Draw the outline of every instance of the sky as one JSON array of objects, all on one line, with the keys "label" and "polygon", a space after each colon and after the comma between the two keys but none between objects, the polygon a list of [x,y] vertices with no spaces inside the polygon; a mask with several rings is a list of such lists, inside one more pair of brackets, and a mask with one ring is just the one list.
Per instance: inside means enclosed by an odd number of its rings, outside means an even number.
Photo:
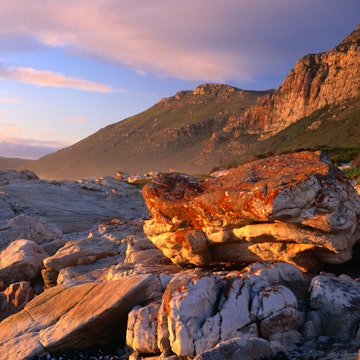
[{"label": "sky", "polygon": [[104,127],[145,110],[160,100],[182,90],[190,90],[203,83],[223,83],[247,90],[263,90],[278,87],[299,58],[307,54],[330,50],[355,29],[360,21],[360,0],[62,0],[0,0],[0,156],[34,159],[80,141]]}]

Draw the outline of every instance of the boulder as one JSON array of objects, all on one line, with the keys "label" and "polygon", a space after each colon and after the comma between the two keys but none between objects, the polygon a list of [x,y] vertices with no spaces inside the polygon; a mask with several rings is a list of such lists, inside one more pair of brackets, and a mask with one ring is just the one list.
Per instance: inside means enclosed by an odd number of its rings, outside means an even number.
[{"label": "boulder", "polygon": [[182,358],[186,357],[191,358],[216,348],[217,344],[226,342],[234,339],[261,338],[261,342],[268,344],[268,341],[278,340],[286,348],[293,348],[299,340],[300,333],[296,331],[302,324],[298,311],[298,301],[292,290],[286,285],[291,283],[295,288],[299,288],[302,282],[302,290],[297,292],[302,294],[306,284],[302,273],[297,267],[284,263],[277,264],[257,264],[241,271],[222,272],[214,273],[203,270],[187,270],[175,275],[166,287],[160,303],[156,302],[144,307],[137,307],[132,310],[129,316],[127,332],[127,344],[140,353],[169,355],[174,354]]},{"label": "boulder", "polygon": [[42,248],[42,247],[33,241],[24,239],[20,239],[12,242],[7,248],[0,252],[0,279],[7,284],[9,284],[21,281],[32,281],[39,275],[41,270],[43,267],[43,261],[48,255]]},{"label": "boulder", "polygon": [[62,231],[54,225],[45,223],[31,216],[22,214],[0,223],[0,250],[4,249],[7,246],[13,241],[19,239],[24,239],[31,240],[35,242],[40,245],[52,240],[57,239],[62,237]]},{"label": "boulder", "polygon": [[[360,281],[353,279],[346,275],[341,275],[338,277],[332,274],[328,274],[324,273],[314,277],[311,282],[310,291],[310,307],[317,315],[312,314],[307,320],[313,323],[315,329],[321,328],[321,333],[336,338],[340,340],[345,341],[355,338],[359,328],[360,318]],[[321,326],[318,325],[321,320]]]},{"label": "boulder", "polygon": [[11,360],[23,359],[42,355],[46,352],[51,352],[82,348],[88,346],[110,341],[116,338],[119,334],[122,324],[128,313],[134,306],[145,303],[161,295],[162,288],[157,277],[149,275],[139,275],[118,280],[99,283],[87,283],[74,286],[59,285],[46,291],[29,302],[24,309],[17,313],[8,317],[0,323],[0,354],[12,354]]},{"label": "boulder", "polygon": [[266,359],[272,356],[270,343],[264,339],[256,338],[235,338],[220,343],[215,347],[196,356],[194,360],[237,360],[242,359],[246,360],[259,359],[265,358]]},{"label": "boulder", "polygon": [[156,354],[160,353],[157,341],[157,330],[158,322],[157,318],[161,302],[157,301],[143,307],[139,306],[132,309],[128,316],[127,330],[126,335],[126,344],[138,353],[147,354]]},{"label": "boulder", "polygon": [[23,281],[12,284],[2,292],[0,294],[0,321],[13,314],[23,309],[26,304],[34,297],[34,291],[30,284],[30,282],[26,281]]},{"label": "boulder", "polygon": [[351,257],[353,246],[360,237],[360,198],[348,179],[320,152],[302,152],[293,154],[281,155],[248,163],[223,172],[219,176],[202,179],[183,174],[163,174],[143,187],[143,195],[147,206],[152,217],[144,223],[144,231],[154,244],[176,264],[187,265],[205,266],[222,262],[241,264],[262,261],[284,261],[295,264],[306,270],[316,270],[321,263],[339,264],[348,261]]}]

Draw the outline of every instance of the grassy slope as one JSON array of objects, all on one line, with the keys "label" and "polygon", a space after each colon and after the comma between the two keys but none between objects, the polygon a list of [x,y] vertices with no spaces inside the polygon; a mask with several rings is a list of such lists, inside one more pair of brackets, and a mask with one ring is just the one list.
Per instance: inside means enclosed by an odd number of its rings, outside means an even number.
[{"label": "grassy slope", "polygon": [[97,177],[107,175],[113,176],[118,170],[141,173],[153,170],[161,170],[168,171],[173,168],[182,171],[188,171],[186,166],[202,149],[211,134],[207,127],[194,138],[184,136],[181,142],[177,136],[170,137],[175,129],[185,128],[192,124],[207,123],[212,124],[233,114],[240,114],[255,103],[258,97],[266,93],[253,91],[244,92],[238,90],[225,95],[193,95],[192,91],[183,91],[173,97],[162,100],[146,111],[124,120],[106,127],[85,139],[69,147],[44,157],[32,163],[30,167],[40,178],[49,179],[72,179],[86,177]]},{"label": "grassy slope", "polygon": [[262,142],[249,149],[239,161],[242,162],[258,157],[275,154],[297,151],[304,149],[319,149],[328,153],[334,162],[338,165],[343,162],[349,161],[357,155],[360,151],[360,96],[332,107],[328,106],[321,109],[291,125],[273,137]]}]

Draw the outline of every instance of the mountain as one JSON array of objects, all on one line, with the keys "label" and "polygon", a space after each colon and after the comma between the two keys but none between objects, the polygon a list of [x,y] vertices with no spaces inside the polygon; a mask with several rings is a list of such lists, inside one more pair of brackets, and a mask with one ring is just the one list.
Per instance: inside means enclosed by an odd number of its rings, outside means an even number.
[{"label": "mountain", "polygon": [[30,160],[19,158],[15,158],[1,157],[0,155],[0,170],[12,170],[18,168],[19,166],[23,166],[27,167],[27,164],[32,161]]},{"label": "mountain", "polygon": [[[28,167],[42,179],[70,179],[113,175],[119,170],[129,172],[142,173],[152,171],[168,171],[172,169],[179,171],[192,172],[209,171],[209,165],[206,161],[202,164],[196,162],[214,134],[222,131],[229,118],[238,117],[251,107],[255,105],[258,98],[267,94],[272,91],[244,91],[228,85],[210,84],[205,84],[199,86],[192,91],[181,91],[171,97],[163,99],[147,110],[134,116],[101,129],[92,135],[77,143],[33,162]],[[220,162],[214,158],[210,165],[212,167]]]},{"label": "mountain", "polygon": [[236,161],[244,161],[257,154],[295,147],[332,145],[347,146],[352,133],[352,141],[358,144],[356,140],[360,138],[357,131],[359,115],[358,109],[360,92],[360,26],[335,47],[328,52],[306,55],[298,61],[278,89],[260,92],[242,90],[227,85],[213,84],[200,85],[192,91],[181,91],[171,97],[163,99],[146,111],[102,129],[85,139],[71,146],[32,162],[28,167],[42,178],[67,179],[82,177],[98,177],[104,175],[113,175],[118,171],[142,173],[150,171],[166,171],[173,170],[181,172],[198,173],[206,172],[216,166],[220,166]]}]

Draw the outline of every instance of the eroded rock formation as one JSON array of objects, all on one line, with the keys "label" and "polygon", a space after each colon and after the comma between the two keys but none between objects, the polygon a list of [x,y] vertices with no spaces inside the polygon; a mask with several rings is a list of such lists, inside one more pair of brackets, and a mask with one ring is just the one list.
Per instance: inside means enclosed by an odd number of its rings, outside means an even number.
[{"label": "eroded rock formation", "polygon": [[152,218],[144,223],[144,231],[156,246],[176,264],[203,266],[220,263],[233,263],[240,264],[266,260],[277,261],[281,260],[296,264],[307,270],[316,270],[318,262],[337,264],[347,261],[351,258],[353,244],[360,238],[359,225],[360,211],[359,196],[347,178],[321,153],[303,152],[258,160],[223,172],[218,176],[200,180],[194,177],[178,174],[165,174],[143,187],[143,194]]}]

